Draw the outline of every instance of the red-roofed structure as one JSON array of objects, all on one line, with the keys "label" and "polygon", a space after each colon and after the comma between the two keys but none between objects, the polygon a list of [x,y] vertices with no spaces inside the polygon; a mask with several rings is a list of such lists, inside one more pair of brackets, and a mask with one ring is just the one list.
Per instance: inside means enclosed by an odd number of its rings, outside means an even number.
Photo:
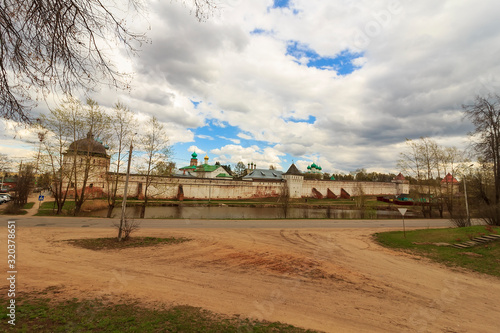
[{"label": "red-roofed structure", "polygon": [[449,173],[441,180],[441,184],[451,183],[452,184],[458,184],[459,182]]},{"label": "red-roofed structure", "polygon": [[393,179],[397,181],[399,180],[400,181],[404,181],[405,179],[405,177],[401,174],[403,173],[400,173]]}]

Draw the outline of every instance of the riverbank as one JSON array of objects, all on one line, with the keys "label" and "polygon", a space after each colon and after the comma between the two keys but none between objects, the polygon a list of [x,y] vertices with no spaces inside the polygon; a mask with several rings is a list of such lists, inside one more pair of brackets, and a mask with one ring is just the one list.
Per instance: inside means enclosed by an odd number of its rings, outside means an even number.
[{"label": "riverbank", "polygon": [[[271,219],[280,218],[319,219],[323,218],[330,219],[378,219],[401,218],[397,205],[377,201],[375,198],[363,201],[363,206],[354,200],[304,199],[291,200],[286,202],[280,202],[275,198],[267,198],[263,199],[243,200],[222,200],[218,201],[198,200],[194,201],[158,200],[148,201],[144,218],[186,219],[191,218],[226,219]],[[85,201],[79,216],[98,217],[106,217],[108,213],[107,200],[99,199]],[[131,199],[127,201],[126,215],[130,218],[140,218],[144,201]],[[40,209],[36,216],[54,216],[56,208],[53,202],[42,204]],[[63,209],[63,215],[73,215],[74,207],[74,201],[67,201]],[[410,218],[420,218],[421,214],[418,208],[407,212],[406,216]],[[121,216],[121,201],[118,201],[112,213],[113,217]]]},{"label": "riverbank", "polygon": [[[242,207],[281,207],[285,206],[290,207],[346,209],[361,209],[359,208],[386,210],[396,210],[398,206],[393,204],[378,201],[374,197],[365,200],[362,205],[358,204],[354,199],[320,199],[308,198],[294,199],[284,202],[276,198],[264,198],[233,200],[185,200],[181,201],[177,200],[148,200],[148,207],[206,207],[213,206]],[[107,207],[107,199],[97,199],[87,200],[84,205],[83,210],[89,211],[101,209]],[[135,199],[127,199],[127,207],[143,206],[144,201]],[[65,211],[74,207],[74,201],[67,200],[64,209]],[[50,205],[45,201],[40,209],[45,210],[53,208],[53,201]],[[117,199],[115,207],[121,207],[122,201]]]}]

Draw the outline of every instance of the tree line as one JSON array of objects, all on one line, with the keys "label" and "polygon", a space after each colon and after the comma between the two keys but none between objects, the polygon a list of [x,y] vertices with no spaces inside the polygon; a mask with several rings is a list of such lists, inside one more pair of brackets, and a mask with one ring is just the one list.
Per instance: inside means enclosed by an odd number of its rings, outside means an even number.
[{"label": "tree line", "polygon": [[[172,150],[164,127],[156,117],[149,117],[139,133],[137,127],[137,115],[122,103],[116,103],[111,112],[107,112],[95,101],[89,98],[84,102],[68,96],[57,108],[51,109],[47,115],[42,115],[36,127],[39,139],[36,163],[40,172],[48,174],[51,180],[50,187],[55,200],[57,214],[61,214],[69,194],[73,195],[75,202],[74,215],[81,211],[83,203],[91,196],[107,194],[108,214],[110,218],[118,199],[123,194],[118,192],[120,178],[124,171],[124,165],[131,156],[132,149],[136,148],[138,164],[137,171],[145,176],[144,191],[143,216],[149,197],[148,192],[153,175],[171,175],[176,165],[169,160]],[[98,173],[107,177],[101,182],[107,187],[106,191],[98,187],[89,186],[92,178]],[[106,144],[107,151],[96,156],[95,147]],[[114,172],[109,173],[108,157]],[[87,137],[87,141],[80,140]]]},{"label": "tree line", "polygon": [[[407,139],[407,149],[401,155],[398,166],[405,174],[412,185],[410,196],[426,204],[421,205],[424,216],[433,217],[433,209],[437,209],[439,216],[443,218],[443,214],[446,210],[457,226],[470,226],[470,218],[469,205],[474,216],[481,218],[490,225],[500,225],[500,95],[489,95],[487,96],[476,96],[472,104],[462,106],[464,119],[469,119],[475,128],[468,134],[471,143],[468,149],[462,151],[456,148],[438,144],[436,140],[426,137],[422,137],[416,140]],[[447,174],[452,176],[443,181]]]}]

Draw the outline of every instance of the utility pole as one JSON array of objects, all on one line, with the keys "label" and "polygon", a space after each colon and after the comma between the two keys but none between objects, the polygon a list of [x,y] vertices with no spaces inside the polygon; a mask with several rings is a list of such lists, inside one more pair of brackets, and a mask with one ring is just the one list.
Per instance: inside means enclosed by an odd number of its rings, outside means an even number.
[{"label": "utility pole", "polygon": [[470,219],[468,203],[468,199],[466,185],[466,178],[464,174],[464,194],[465,198],[466,212],[468,224],[470,227]]},{"label": "utility pole", "polygon": [[[471,226],[471,223],[469,210],[468,199],[466,185],[466,176],[464,172],[464,194],[465,198],[466,210],[468,226]],[[472,163],[469,167],[469,168],[473,167],[473,165]]]},{"label": "utility pole", "polygon": [[[35,172],[35,187],[39,187],[37,185],[37,179],[39,167],[39,161],[40,159],[42,142],[43,142],[45,135],[46,134],[42,132],[38,132],[39,144],[38,156],[37,156]],[[41,195],[42,194],[42,190],[41,189],[39,195]]]},{"label": "utility pole", "polygon": [[128,190],[128,186],[130,173],[131,159],[132,159],[133,143],[132,145],[133,137],[131,140],[129,154],[127,169],[126,178],[122,203],[122,207],[120,223],[118,238],[119,243],[122,239],[122,230],[125,217],[126,205]]}]

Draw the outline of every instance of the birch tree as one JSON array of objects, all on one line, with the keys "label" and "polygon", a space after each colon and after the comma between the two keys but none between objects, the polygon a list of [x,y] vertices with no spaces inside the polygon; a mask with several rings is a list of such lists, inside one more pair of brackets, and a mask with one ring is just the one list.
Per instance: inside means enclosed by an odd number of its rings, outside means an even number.
[{"label": "birch tree", "polygon": [[141,148],[144,152],[144,163],[142,173],[145,177],[144,190],[144,200],[141,211],[140,217],[144,219],[146,207],[148,203],[150,186],[154,177],[155,172],[158,165],[161,165],[160,162],[166,162],[171,154],[171,148],[169,144],[168,138],[165,132],[163,124],[160,123],[156,117],[152,117],[147,121],[146,130],[141,139]]},{"label": "birch tree", "polygon": [[112,143],[111,148],[114,152],[114,162],[116,166],[114,173],[108,175],[108,210],[107,215],[108,219],[112,216],[112,212],[116,205],[117,193],[120,176],[120,171],[122,165],[128,157],[127,148],[130,143],[133,136],[135,123],[135,116],[130,109],[121,103],[116,103],[113,112],[111,119]]}]

